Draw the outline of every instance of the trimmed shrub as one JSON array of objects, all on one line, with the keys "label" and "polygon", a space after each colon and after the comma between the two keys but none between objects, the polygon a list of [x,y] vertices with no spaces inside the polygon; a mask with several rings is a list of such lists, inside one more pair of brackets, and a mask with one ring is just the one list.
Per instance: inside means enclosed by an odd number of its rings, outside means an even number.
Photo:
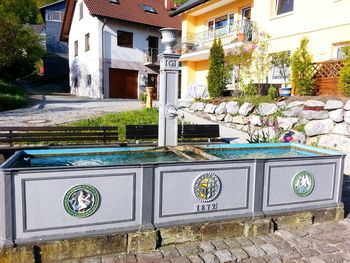
[{"label": "trimmed shrub", "polygon": [[0,80],[0,94],[5,94],[20,95],[24,95],[24,93],[21,88],[20,88],[17,86],[6,82],[2,80]]},{"label": "trimmed shrub", "polygon": [[243,96],[247,96],[249,97],[256,96],[257,94],[257,90],[255,86],[251,80],[250,83],[246,84],[243,84],[242,87],[242,92]]},{"label": "trimmed shrub", "polygon": [[350,46],[346,47],[344,47],[345,58],[344,67],[341,69],[340,74],[340,85],[342,92],[344,96],[350,96]]},{"label": "trimmed shrub", "polygon": [[308,51],[308,45],[309,41],[307,38],[303,38],[300,43],[299,47],[294,53],[291,58],[291,67],[292,87],[296,90],[297,94],[304,96],[310,96],[315,95],[315,84],[313,76],[314,76],[312,61],[312,55]]},{"label": "trimmed shrub", "polygon": [[225,89],[225,71],[226,73],[225,64],[225,56],[224,51],[221,44],[221,40],[216,41],[214,38],[214,42],[212,48],[210,49],[209,64],[209,69],[207,78],[208,86],[208,90],[210,97],[222,97]]},{"label": "trimmed shrub", "polygon": [[271,85],[270,84],[268,91],[268,97],[272,100],[276,99],[278,96],[278,92],[277,88],[276,88]]},{"label": "trimmed shrub", "polygon": [[27,99],[25,97],[18,95],[4,94],[0,94],[0,111],[10,110],[14,109],[21,108],[27,105],[28,103]]}]

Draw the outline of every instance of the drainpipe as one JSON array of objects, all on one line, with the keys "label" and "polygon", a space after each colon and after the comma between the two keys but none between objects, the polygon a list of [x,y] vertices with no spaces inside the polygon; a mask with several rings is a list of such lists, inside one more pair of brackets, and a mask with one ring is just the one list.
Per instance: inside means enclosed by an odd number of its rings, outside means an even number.
[{"label": "drainpipe", "polygon": [[102,76],[102,83],[101,90],[102,98],[103,100],[105,96],[104,93],[105,89],[104,88],[105,84],[104,83],[104,77],[105,73],[104,75],[105,70],[104,65],[105,67],[105,54],[104,49],[105,51],[104,46],[104,28],[106,24],[107,20],[107,19],[105,16],[102,28],[102,48],[101,46],[102,50],[102,68],[101,72]]}]

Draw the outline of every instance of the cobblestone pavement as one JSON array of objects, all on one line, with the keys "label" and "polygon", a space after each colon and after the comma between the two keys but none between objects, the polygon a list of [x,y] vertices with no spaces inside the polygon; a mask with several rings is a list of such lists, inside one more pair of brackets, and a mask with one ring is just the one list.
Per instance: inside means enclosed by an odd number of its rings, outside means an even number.
[{"label": "cobblestone pavement", "polygon": [[303,263],[307,262],[312,263],[350,262],[350,219],[343,220],[345,221],[320,223],[300,229],[288,230],[279,230],[272,234],[255,238],[250,238],[242,237],[181,244],[174,246],[162,247],[156,251],[131,255],[108,255],[76,261],[64,261],[59,263],[111,263],[121,262],[130,263],[136,262],[147,263],[219,263],[228,262],[263,263],[267,262],[276,263],[284,262],[289,263]]}]

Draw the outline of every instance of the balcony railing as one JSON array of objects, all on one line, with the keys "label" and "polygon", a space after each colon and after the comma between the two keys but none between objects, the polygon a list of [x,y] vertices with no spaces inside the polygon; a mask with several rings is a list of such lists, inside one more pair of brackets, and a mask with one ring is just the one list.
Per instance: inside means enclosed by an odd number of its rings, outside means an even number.
[{"label": "balcony railing", "polygon": [[144,51],[144,64],[147,65],[159,65],[159,61],[158,56],[162,51],[158,49],[154,48],[149,48],[145,50]]},{"label": "balcony railing", "polygon": [[190,35],[182,39],[182,54],[184,54],[207,49],[210,49],[212,45],[215,38],[219,39],[220,37],[222,46],[228,45],[237,42],[245,40],[247,41],[251,41],[254,39],[257,32],[256,28],[255,23],[247,20],[243,20],[237,22],[232,25],[229,25],[211,30],[202,32],[196,34]]}]

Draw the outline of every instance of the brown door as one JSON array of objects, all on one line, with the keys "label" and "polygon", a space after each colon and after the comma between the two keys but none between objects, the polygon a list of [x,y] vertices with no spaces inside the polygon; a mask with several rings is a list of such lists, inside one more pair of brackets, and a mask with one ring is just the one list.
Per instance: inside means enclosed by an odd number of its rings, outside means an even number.
[{"label": "brown door", "polygon": [[158,95],[157,86],[157,74],[148,74],[148,82],[147,86],[155,88],[153,90],[153,99],[157,99],[157,93]]},{"label": "brown door", "polygon": [[120,98],[137,99],[138,94],[137,93],[137,85],[138,71],[118,69],[110,68],[109,73],[109,97],[112,98]]}]

